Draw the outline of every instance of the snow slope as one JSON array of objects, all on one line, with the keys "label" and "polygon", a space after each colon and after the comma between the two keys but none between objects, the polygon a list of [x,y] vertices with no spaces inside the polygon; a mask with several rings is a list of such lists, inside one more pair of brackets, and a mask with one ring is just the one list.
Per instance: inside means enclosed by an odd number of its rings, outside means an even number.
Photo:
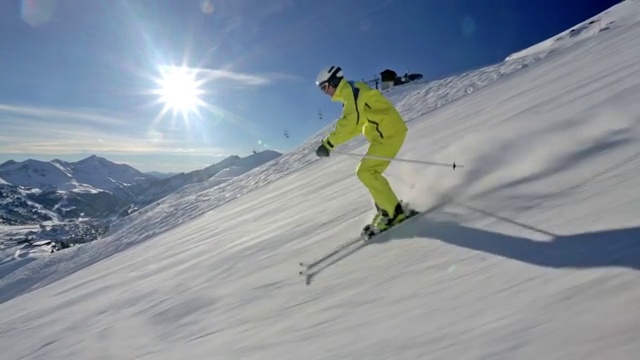
[{"label": "snow slope", "polygon": [[640,21],[640,15],[634,11],[625,12],[625,9],[636,5],[631,3],[636,0],[628,0],[624,3],[616,7],[603,12],[572,27],[551,38],[527,48],[509,55],[506,59],[508,61],[536,54],[548,54],[559,49],[563,49],[608,30],[613,26],[618,27],[617,21],[624,25]]},{"label": "snow slope", "polygon": [[[298,275],[298,261],[312,260],[349,240],[372,215],[367,193],[354,176],[355,159],[338,155],[320,161],[312,154],[320,134],[295,150],[219,186],[206,182],[186,188],[121,221],[104,239],[38,259],[0,279],[0,346],[6,359],[563,359],[636,359],[640,351],[640,277],[640,133],[640,61],[640,3],[630,0],[609,10],[615,21],[609,30],[545,55],[536,54],[429,84],[410,84],[387,92],[406,118],[411,131],[400,158],[464,163],[461,170],[394,162],[387,173],[401,195],[426,210],[448,193],[454,199],[367,246],[356,245],[323,267],[308,287]],[[365,151],[361,140],[347,146],[348,151]]]}]

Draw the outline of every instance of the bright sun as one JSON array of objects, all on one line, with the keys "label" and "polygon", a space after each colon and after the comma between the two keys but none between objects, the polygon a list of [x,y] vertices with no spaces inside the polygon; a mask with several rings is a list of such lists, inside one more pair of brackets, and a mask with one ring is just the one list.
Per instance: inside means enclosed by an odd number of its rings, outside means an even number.
[{"label": "bright sun", "polygon": [[164,104],[165,108],[163,112],[172,109],[174,113],[179,112],[185,115],[192,111],[196,111],[197,107],[205,104],[199,97],[204,93],[200,88],[201,83],[196,80],[194,72],[185,67],[168,67],[162,73],[162,77],[157,81],[159,88],[155,93],[160,96],[160,101]]}]

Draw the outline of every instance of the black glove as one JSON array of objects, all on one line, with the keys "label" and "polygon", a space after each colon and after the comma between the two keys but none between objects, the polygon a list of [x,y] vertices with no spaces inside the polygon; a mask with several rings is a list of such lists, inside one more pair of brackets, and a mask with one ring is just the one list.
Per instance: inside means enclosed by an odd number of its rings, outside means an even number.
[{"label": "black glove", "polygon": [[330,151],[328,147],[323,143],[316,149],[316,155],[319,157],[329,157],[330,155]]}]

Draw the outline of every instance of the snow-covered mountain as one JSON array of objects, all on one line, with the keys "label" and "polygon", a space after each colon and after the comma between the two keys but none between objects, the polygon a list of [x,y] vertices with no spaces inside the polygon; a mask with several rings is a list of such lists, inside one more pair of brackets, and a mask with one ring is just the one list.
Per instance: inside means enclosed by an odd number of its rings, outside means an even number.
[{"label": "snow-covered mountain", "polygon": [[57,161],[58,164],[67,164],[71,166],[73,176],[77,183],[87,184],[97,189],[109,191],[115,195],[124,198],[128,197],[132,198],[136,195],[131,193],[130,188],[138,184],[154,180],[154,178],[147,175],[126,164],[117,164],[103,158],[94,155],[74,163],[65,163]]},{"label": "snow-covered mountain", "polygon": [[130,196],[128,188],[139,183],[153,180],[154,178],[141,172],[126,164],[117,164],[97,156],[93,155],[76,162],[67,162],[56,159],[51,161],[28,160],[20,162],[8,161],[0,165],[0,177],[7,183],[18,186],[46,190],[71,191],[80,193],[106,191],[124,198]]},{"label": "snow-covered mountain", "polygon": [[173,173],[169,172],[170,173],[154,171],[149,171],[151,172],[146,172],[146,174],[158,179],[162,179],[169,178],[169,177],[177,175],[177,173]]},{"label": "snow-covered mountain", "polygon": [[[636,360],[640,351],[640,325],[637,308],[640,298],[640,155],[640,1],[625,1],[609,10],[614,21],[608,30],[548,53],[536,53],[427,84],[415,83],[386,91],[410,126],[407,141],[387,173],[400,196],[429,211],[368,244],[349,243],[373,213],[367,192],[353,174],[358,159],[337,154],[318,160],[313,151],[324,130],[292,151],[220,185],[210,180],[186,186],[115,224],[101,240],[52,254],[15,267],[23,258],[0,263],[8,271],[0,275],[0,348],[8,359],[135,358],[172,359],[489,359]],[[300,261],[311,262],[339,248],[338,252],[310,270],[313,280],[308,287],[298,274]],[[463,164],[460,169],[401,162],[400,158]],[[366,145],[361,138],[343,148],[362,154]]]},{"label": "snow-covered mountain", "polygon": [[130,190],[136,185],[154,180],[152,176],[146,175],[127,165],[115,163],[94,155],[76,162],[67,162],[56,159],[51,161],[28,160],[20,162],[8,161],[0,165],[0,176],[3,180],[1,190],[4,195],[0,201],[0,223],[11,224],[20,224],[39,223],[46,220],[56,220],[75,219],[85,217],[108,217],[115,216],[133,200],[135,195]]},{"label": "snow-covered mountain", "polygon": [[196,170],[188,173],[182,173],[166,178],[140,185],[135,191],[136,195],[136,203],[143,206],[156,201],[184,187],[206,181],[214,181],[209,183],[217,185],[221,184],[262,165],[283,155],[276,151],[270,150],[266,150],[242,158],[236,155],[230,156],[212,165],[200,170]]},{"label": "snow-covered mountain", "polygon": [[282,155],[281,153],[271,150],[267,150],[239,159],[229,166],[226,167],[211,177],[211,180],[222,183],[230,179],[233,179],[264,164],[276,159]]},{"label": "snow-covered mountain", "polygon": [[0,184],[0,224],[12,225],[40,223],[51,220],[58,219],[59,215],[55,211],[48,209],[30,197],[41,192],[33,189],[29,190],[6,184]]},{"label": "snow-covered mountain", "polygon": [[14,185],[0,185],[0,224],[7,224],[11,225],[20,224],[36,224],[46,221],[62,221],[71,219],[90,218],[107,218],[116,216],[120,211],[129,207],[130,201],[121,198],[105,191],[85,192],[46,190],[19,187]]},{"label": "snow-covered mountain", "polygon": [[73,163],[57,160],[49,161],[26,160],[22,162],[8,161],[0,166],[0,176],[4,181],[0,186],[0,224],[36,224],[43,221],[85,218],[104,218],[125,216],[186,186],[210,180],[214,177],[217,184],[221,184],[280,156],[278,152],[268,150],[242,158],[236,154],[203,169],[159,179],[148,174],[144,174],[130,166],[123,164],[117,164],[95,155]]},{"label": "snow-covered mountain", "polygon": [[76,186],[73,186],[73,179],[72,175],[52,162],[47,162],[30,159],[22,162],[8,161],[0,165],[0,177],[6,183],[18,186],[33,188],[59,189],[66,190],[71,190]]}]

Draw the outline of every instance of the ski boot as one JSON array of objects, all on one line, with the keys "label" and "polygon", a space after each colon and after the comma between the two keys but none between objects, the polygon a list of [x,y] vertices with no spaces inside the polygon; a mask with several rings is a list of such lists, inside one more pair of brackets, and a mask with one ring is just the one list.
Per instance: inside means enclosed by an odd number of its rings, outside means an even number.
[{"label": "ski boot", "polygon": [[369,224],[365,225],[360,234],[363,239],[365,239],[374,235],[378,232],[377,231],[376,225],[380,220],[383,215],[384,210],[380,208],[377,204],[374,204],[376,209],[376,212],[373,218]]},{"label": "ski boot", "polygon": [[365,226],[360,235],[366,240],[399,224],[410,217],[415,215],[419,212],[408,207],[408,205],[404,205],[403,202],[399,202],[395,207],[393,215],[388,214],[388,212],[382,209],[376,204],[377,212],[371,223]]}]

